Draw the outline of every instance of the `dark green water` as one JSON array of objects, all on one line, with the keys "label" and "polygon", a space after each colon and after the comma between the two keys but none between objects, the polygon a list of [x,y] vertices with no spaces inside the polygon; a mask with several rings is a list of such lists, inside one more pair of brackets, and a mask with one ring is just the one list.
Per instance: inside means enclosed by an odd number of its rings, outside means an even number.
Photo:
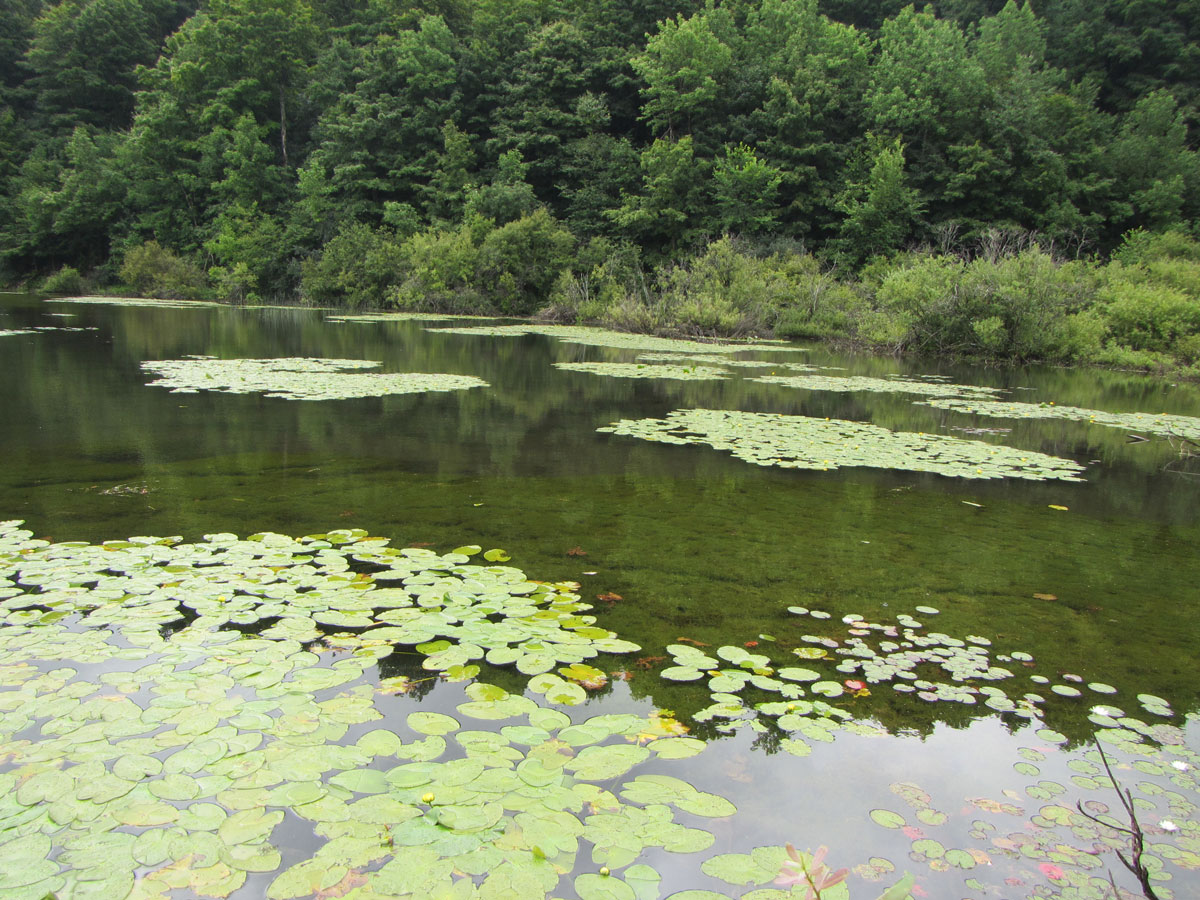
[{"label": "dark green water", "polygon": [[[584,599],[611,591],[622,599],[598,606],[599,621],[655,657],[680,636],[713,645],[751,642],[780,658],[817,624],[786,612],[792,604],[883,621],[923,604],[941,609],[935,627],[948,635],[986,635],[1000,651],[1027,650],[1045,674],[1070,673],[1117,687],[1128,709],[1143,691],[1170,700],[1181,726],[1200,701],[1200,552],[1200,459],[1163,437],[1131,443],[1126,431],[1059,420],[979,419],[915,404],[909,395],[813,392],[754,383],[747,369],[720,383],[620,379],[556,370],[554,361],[633,361],[637,352],[567,344],[543,336],[491,337],[431,333],[421,322],[327,324],[322,311],[283,309],[158,309],[76,304],[0,295],[0,328],[63,325],[96,329],[0,337],[0,518],[21,518],[41,538],[97,541],[124,536],[276,531],[292,535],[356,527],[407,545],[503,547],[531,578],[580,581]],[[891,834],[862,833],[861,819],[897,779],[939,786],[958,800],[1002,787],[960,787],[945,766],[1009,755],[1022,742],[984,708],[922,702],[882,690],[856,701],[856,713],[883,724],[893,736],[800,759],[769,753],[745,735],[723,739],[723,756],[704,756],[711,791],[740,794],[764,842],[833,845],[853,861],[888,854],[902,862],[908,839],[880,850]],[[764,411],[869,421],[892,429],[961,435],[965,427],[1012,428],[1009,433],[970,436],[1088,463],[1084,483],[971,480],[860,468],[820,472],[759,468],[708,448],[668,446],[595,432],[598,426],[693,407]],[[311,402],[219,393],[176,394],[151,386],[139,363],[189,355],[374,359],[384,372],[435,372],[478,376],[491,387],[449,393]],[[1141,376],[1044,368],[996,369],[831,354],[815,350],[762,357],[844,367],[856,375],[920,374],[1009,389],[1013,398],[1106,410],[1200,416],[1200,387]],[[626,663],[632,678],[611,688],[610,702],[627,706],[643,699],[686,715],[709,702],[705,689],[664,684],[652,669]],[[1048,701],[1047,722],[1077,743],[1088,740],[1090,699]],[[811,779],[813,768],[842,777]]]}]

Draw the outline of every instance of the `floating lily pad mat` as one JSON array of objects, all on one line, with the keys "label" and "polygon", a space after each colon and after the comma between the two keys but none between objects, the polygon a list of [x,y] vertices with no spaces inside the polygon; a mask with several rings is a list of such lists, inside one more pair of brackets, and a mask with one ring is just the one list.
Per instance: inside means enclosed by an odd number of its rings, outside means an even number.
[{"label": "floating lily pad mat", "polygon": [[[174,537],[141,536],[95,544],[38,540],[17,521],[0,522],[0,895],[7,900],[182,900],[189,897],[350,898],[640,898],[785,900],[814,879],[826,897],[843,897],[847,847],[800,850],[785,842],[749,848],[737,840],[743,804],[668,773],[707,747],[668,712],[566,714],[603,672],[579,660],[638,649],[597,625],[573,582],[530,581],[500,550],[395,548],[359,529],[303,536],[211,534],[193,544]],[[870,848],[903,837],[908,859],[900,866],[878,855],[854,866],[855,895],[905,897],[915,878],[941,890],[946,872],[1006,880],[1006,895],[1045,899],[1038,873],[1088,898],[1125,838],[1068,806],[1065,787],[1041,774],[1066,738],[1043,727],[1014,771],[1024,779],[1024,793],[942,799],[966,822],[954,823],[932,795],[910,781],[893,784],[894,803],[863,812],[862,844]],[[932,662],[950,677],[933,691],[971,688],[980,699],[1001,697],[988,683],[1016,676],[991,664],[985,637],[951,638],[901,614],[893,626],[843,616],[849,637],[805,639],[785,665],[741,647],[669,646],[683,680],[708,676],[716,706],[708,715],[761,733],[777,725],[791,734],[779,744],[789,757],[808,756],[820,744],[883,735],[838,704],[866,690],[842,672],[876,685]],[[1148,725],[1106,705],[1091,710],[1102,740],[1136,788],[1155,864],[1183,879],[1199,867],[1196,756],[1175,724]],[[416,678],[378,678],[375,663],[397,652],[415,653],[430,678],[462,682],[460,703],[434,711],[396,698],[420,687]],[[1070,754],[1071,787],[1097,816],[1107,811],[1096,752]],[[524,695],[475,680],[482,657],[533,674]],[[667,858],[676,878],[686,865],[728,886],[721,890],[679,891],[652,864]],[[1137,700],[1153,715],[1172,715],[1165,699],[1143,693]],[[796,606],[789,611],[821,630],[829,615]],[[1037,710],[1038,700],[1027,694],[1006,711]],[[749,707],[738,694],[765,691],[769,700]],[[1032,661],[1012,650],[995,661]],[[833,677],[815,671],[840,659]]]},{"label": "floating lily pad mat", "polygon": [[48,302],[54,302],[139,307],[153,307],[173,309],[196,308],[219,308],[227,305],[215,302],[198,300],[179,300],[148,298],[87,296],[68,298],[59,297],[53,298],[48,298]]},{"label": "floating lily pad mat", "polygon": [[885,379],[861,376],[848,376],[844,377],[815,375],[783,376],[770,375],[758,377],[752,380],[815,391],[907,393],[939,397],[993,397],[1002,391],[995,388],[945,383],[940,381],[921,381],[901,379]]},{"label": "floating lily pad mat", "polygon": [[35,326],[30,328],[14,329],[0,329],[0,337],[27,334],[36,334],[42,332],[74,332],[95,331],[99,329],[94,326]]},{"label": "floating lily pad mat", "polygon": [[235,393],[265,392],[266,396],[298,400],[344,399],[399,394],[458,390],[487,386],[487,382],[473,376],[427,373],[362,373],[354,371],[379,366],[378,362],[358,360],[301,358],[249,359],[221,359],[199,356],[176,360],[142,362],[141,368],[161,376],[148,385],[170,388],[174,393],[192,393],[207,390]]},{"label": "floating lily pad mat", "polygon": [[731,451],[735,457],[761,466],[829,470],[845,466],[857,466],[927,472],[972,479],[1009,478],[1079,481],[1085,467],[1070,460],[993,444],[939,435],[892,431],[865,423],[776,414],[718,410],[677,410],[662,419],[622,420],[597,431],[671,444],[698,444]]},{"label": "floating lily pad mat", "polygon": [[567,371],[576,371],[611,377],[680,380],[715,380],[727,377],[727,371],[709,366],[698,365],[688,366],[663,363],[649,365],[633,363],[583,362],[562,362],[554,364],[555,368]]},{"label": "floating lily pad mat", "polygon": [[744,359],[731,359],[717,354],[657,353],[642,353],[637,358],[639,362],[670,363],[703,363],[721,366],[752,368],[783,368],[789,370],[814,370],[822,367],[762,360]]},{"label": "floating lily pad mat", "polygon": [[428,329],[440,333],[492,336],[519,336],[527,334],[539,334],[570,343],[630,350],[722,354],[748,350],[769,350],[775,352],[801,352],[805,349],[771,342],[735,343],[706,342],[609,331],[580,326],[519,324],[513,325],[453,327]]},{"label": "floating lily pad mat", "polygon": [[1037,404],[1031,403],[940,398],[921,403],[939,408],[991,417],[1024,419],[1064,419],[1136,431],[1200,440],[1200,418],[1164,413],[1113,413],[1097,410],[1046,403]]},{"label": "floating lily pad mat", "polygon": [[363,323],[413,321],[431,322],[444,321],[455,321],[467,319],[492,319],[496,317],[411,312],[387,312],[381,313],[339,314],[326,316],[325,321],[336,323]]}]

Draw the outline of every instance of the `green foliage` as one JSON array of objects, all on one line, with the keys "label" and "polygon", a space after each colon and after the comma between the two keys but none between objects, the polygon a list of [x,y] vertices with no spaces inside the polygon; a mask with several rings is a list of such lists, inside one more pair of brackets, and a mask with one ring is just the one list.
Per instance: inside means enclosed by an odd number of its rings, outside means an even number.
[{"label": "green foliage", "polygon": [[386,229],[375,229],[361,223],[350,223],[338,231],[316,258],[305,260],[301,268],[301,296],[316,304],[356,307],[383,305],[391,290],[398,285],[405,271],[405,254],[393,234]]},{"label": "green foliage", "polygon": [[473,313],[486,310],[486,305],[475,277],[479,259],[478,235],[491,230],[491,222],[476,220],[448,229],[432,229],[412,235],[404,244],[400,252],[404,274],[388,295],[389,304],[405,310]]},{"label": "green foliage", "polygon": [[512,221],[488,233],[480,246],[476,275],[481,288],[500,311],[512,315],[529,315],[544,305],[552,288],[568,265],[576,241],[569,231],[556,221],[542,208],[531,214]]},{"label": "green foliage", "polygon": [[71,266],[64,266],[45,278],[41,284],[40,290],[46,293],[70,295],[80,295],[85,293],[86,288],[84,280],[79,271]]},{"label": "green foliage", "polygon": [[836,245],[842,258],[854,262],[898,249],[911,233],[924,208],[916,191],[908,186],[905,175],[904,148],[897,139],[889,143],[878,141],[869,163],[869,173],[864,181],[850,184],[839,200],[839,208],[845,215]]},{"label": "green foliage", "polygon": [[169,249],[163,247],[156,241],[148,241],[127,251],[120,269],[120,280],[141,295],[168,299],[181,299],[203,297],[208,292],[203,272],[191,262],[180,257]]},{"label": "green foliage", "polygon": [[1115,264],[1109,271],[1107,282],[1101,290],[1098,298],[1107,320],[1111,336],[1116,345],[1133,350],[1170,351],[1178,341],[1200,333],[1200,297],[1186,293],[1158,280],[1143,280],[1147,273],[1136,270],[1129,271]]},{"label": "green foliage", "polygon": [[946,256],[917,256],[885,274],[875,294],[877,309],[889,318],[902,346],[926,353],[942,353],[1011,359],[1067,358],[1083,339],[1084,322],[1067,323],[1093,300],[1095,288],[1093,272],[1084,263],[1060,263],[1036,247],[1016,255],[997,259],[978,258],[969,262]]},{"label": "green foliage", "polygon": [[512,315],[529,315],[547,303],[553,287],[567,267],[575,243],[571,233],[543,209],[537,210],[494,229],[489,221],[476,217],[453,229],[434,229],[414,235],[403,244],[405,278],[390,295],[390,301],[401,309],[464,312],[499,312]]},{"label": "green foliage", "polygon": [[657,33],[648,39],[644,53],[631,58],[632,67],[645,80],[643,116],[656,131],[672,132],[677,128],[688,134],[707,111],[710,116],[722,91],[722,85],[728,84],[732,75],[733,52],[718,34],[727,24],[727,14],[723,9],[710,8],[691,17],[680,16],[661,22]]},{"label": "green foliage", "polygon": [[[0,10],[0,270],[16,282],[66,266],[108,277],[132,258],[139,292],[197,294],[208,278],[226,298],[303,297],[348,306],[390,304],[416,310],[532,312],[641,328],[739,333],[750,330],[1007,358],[1132,359],[1122,354],[1158,354],[1154,362],[1193,357],[1191,303],[1200,293],[1200,254],[1192,237],[1200,209],[1200,161],[1190,129],[1197,96],[1196,16],[1178,6],[1117,1],[949,0],[926,7],[813,0],[562,5],[545,2],[397,4],[340,0],[12,0]],[[1066,256],[1113,251],[1119,267],[1067,266],[1016,250],[1038,243]],[[997,233],[1038,235],[1019,246],[975,251]],[[795,246],[800,242],[839,269],[835,278]],[[898,256],[912,247],[935,247],[943,258]],[[186,267],[203,259],[206,276]]]},{"label": "green foliage", "polygon": [[759,159],[754,150],[743,143],[733,147],[727,147],[724,155],[715,162],[713,173],[713,185],[716,222],[721,231],[751,236],[773,232],[778,222],[778,208],[775,204],[783,174],[773,166]]},{"label": "green foliage", "polygon": [[501,226],[531,213],[538,205],[533,189],[526,179],[529,166],[523,161],[520,151],[510,150],[500,157],[496,174],[489,184],[471,191],[466,198],[465,210],[468,217],[475,216],[490,220]]}]

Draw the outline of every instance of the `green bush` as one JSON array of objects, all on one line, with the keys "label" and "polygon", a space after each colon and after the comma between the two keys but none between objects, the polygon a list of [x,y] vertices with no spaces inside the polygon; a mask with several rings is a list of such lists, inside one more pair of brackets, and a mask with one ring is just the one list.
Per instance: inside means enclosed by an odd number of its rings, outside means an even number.
[{"label": "green bush", "polygon": [[1170,351],[1177,342],[1200,332],[1200,300],[1174,288],[1150,281],[1136,280],[1142,270],[1117,268],[1101,292],[1100,298],[1107,319],[1111,337],[1118,345],[1135,350]]},{"label": "green bush", "polygon": [[407,268],[405,251],[388,229],[374,229],[364,224],[355,222],[342,227],[324,247],[318,257],[303,262],[301,269],[301,297],[315,303],[350,307],[381,306],[403,279]]},{"label": "green bush", "polygon": [[119,273],[122,282],[139,294],[168,299],[178,299],[202,297],[207,295],[207,286],[204,273],[197,266],[151,240],[131,249],[126,253]]},{"label": "green bush", "polygon": [[1121,245],[1113,255],[1114,260],[1128,266],[1145,265],[1164,260],[1180,260],[1200,263],[1200,241],[1183,231],[1171,230],[1156,233],[1137,228],[1125,234]]},{"label": "green bush", "polygon": [[78,270],[72,267],[65,265],[58,270],[45,278],[40,287],[41,291],[48,293],[70,295],[82,295],[86,289],[84,280]]},{"label": "green bush", "polygon": [[1067,320],[1093,303],[1097,286],[1093,267],[1085,263],[1060,263],[1036,247],[1012,256],[997,259],[979,258],[969,262],[946,256],[907,257],[900,267],[882,274],[875,296],[877,310],[890,325],[882,331],[891,346],[932,353],[979,356],[1002,359],[1068,358],[1081,336]]},{"label": "green bush", "polygon": [[511,315],[528,315],[545,305],[555,284],[568,266],[575,246],[574,236],[544,209],[539,209],[488,232],[479,249],[476,275],[480,287],[501,312]]},{"label": "green bush", "polygon": [[485,302],[476,286],[475,275],[480,252],[474,235],[485,228],[473,222],[450,229],[437,228],[411,235],[400,248],[404,276],[388,294],[389,305],[408,310],[467,313],[488,311]]},{"label": "green bush", "polygon": [[626,313],[640,307],[642,311],[634,317],[639,321],[645,320],[649,307],[648,279],[643,267],[639,248],[632,244],[615,245],[606,238],[594,238],[574,260],[574,270],[568,269],[561,274],[551,294],[550,303],[539,312],[539,316],[560,321],[597,323],[624,328],[627,324],[613,313],[616,309],[628,306]]}]

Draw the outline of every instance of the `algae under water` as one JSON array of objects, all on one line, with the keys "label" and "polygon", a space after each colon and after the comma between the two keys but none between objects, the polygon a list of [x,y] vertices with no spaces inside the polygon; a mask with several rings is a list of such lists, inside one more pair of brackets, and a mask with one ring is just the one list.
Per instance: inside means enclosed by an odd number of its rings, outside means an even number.
[{"label": "algae under water", "polygon": [[[1106,897],[1109,871],[1126,891],[1136,887],[1119,862],[1121,810],[1092,735],[1134,797],[1159,895],[1185,898],[1200,890],[1196,764],[1200,466],[1177,432],[1131,443],[1121,428],[1064,417],[1014,418],[1008,431],[964,405],[886,389],[887,380],[970,386],[1001,400],[1124,414],[1200,415],[1200,388],[1116,373],[978,369],[755,345],[698,356],[697,345],[557,329],[448,329],[392,316],[327,322],[325,311],[61,302],[9,295],[0,304],[2,403],[0,506],[0,557],[0,854],[23,864],[0,875],[3,896],[116,897],[672,897],[804,896],[798,871],[850,872],[821,896],[874,898],[911,872],[914,896]],[[1082,481],[972,480],[893,468],[869,448],[827,472],[756,465],[691,439],[666,443],[599,431],[617,421],[676,421],[681,410],[718,410],[817,423],[861,423],[853,449],[873,434],[921,434],[1069,461]],[[161,389],[146,365],[201,357],[257,362],[244,394],[193,365],[185,394]],[[362,380],[338,386],[336,369],[408,377],[413,392],[372,396]],[[803,366],[845,369],[846,380],[770,382]],[[327,398],[300,403],[270,394],[272,359],[300,395]],[[713,381],[669,377],[699,362],[725,373]]]}]

